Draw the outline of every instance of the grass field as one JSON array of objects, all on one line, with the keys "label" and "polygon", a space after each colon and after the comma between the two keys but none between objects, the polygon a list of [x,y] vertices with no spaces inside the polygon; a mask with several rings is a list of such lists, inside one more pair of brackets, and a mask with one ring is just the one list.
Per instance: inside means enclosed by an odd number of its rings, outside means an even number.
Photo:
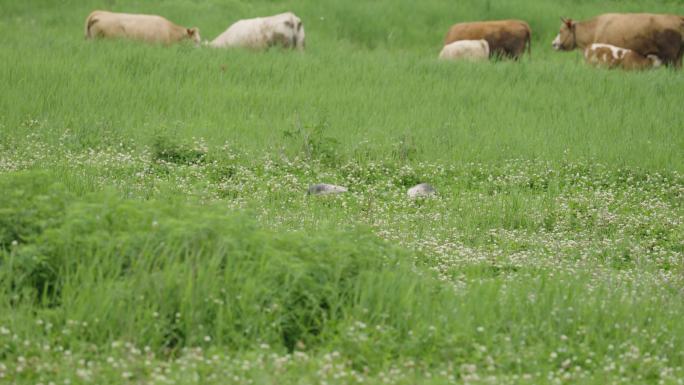
[{"label": "grass field", "polygon": [[[0,318],[0,384],[377,384],[684,384],[684,130],[682,116],[683,72],[666,69],[635,74],[584,67],[579,53],[556,53],[549,47],[563,16],[581,19],[609,11],[645,11],[684,14],[684,3],[677,1],[436,1],[380,0],[371,2],[305,1],[3,1],[0,5]],[[304,20],[308,50],[302,54],[276,50],[260,53],[177,46],[165,47],[122,41],[83,41],[83,20],[92,9],[161,14],[178,23],[199,28],[204,39],[212,39],[237,19],[292,10]],[[519,62],[445,63],[436,60],[446,29],[459,20],[525,18],[533,28],[532,55]],[[333,197],[306,196],[307,185],[320,182],[345,185],[351,192]],[[439,192],[433,199],[407,200],[406,189],[419,182],[430,182]]]}]

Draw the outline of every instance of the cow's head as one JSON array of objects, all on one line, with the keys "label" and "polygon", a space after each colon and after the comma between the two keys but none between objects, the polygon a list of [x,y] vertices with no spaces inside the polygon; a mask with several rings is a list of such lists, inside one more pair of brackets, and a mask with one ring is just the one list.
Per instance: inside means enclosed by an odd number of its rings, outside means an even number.
[{"label": "cow's head", "polygon": [[282,42],[283,47],[301,50],[305,49],[305,34],[303,24],[300,18],[290,12],[280,15],[281,17],[274,26],[274,34],[277,40]]},{"label": "cow's head", "polygon": [[201,42],[201,39],[199,29],[195,27],[191,28],[187,28],[186,30],[187,38],[195,43],[195,45],[199,46]]},{"label": "cow's head", "polygon": [[303,24],[299,18],[297,18],[297,23],[295,24],[296,34],[295,48],[301,51],[305,50],[305,32]]},{"label": "cow's head", "polygon": [[552,43],[553,48],[556,50],[572,50],[576,48],[576,22],[571,19],[561,18],[562,23],[561,25],[559,34],[555,38]]}]

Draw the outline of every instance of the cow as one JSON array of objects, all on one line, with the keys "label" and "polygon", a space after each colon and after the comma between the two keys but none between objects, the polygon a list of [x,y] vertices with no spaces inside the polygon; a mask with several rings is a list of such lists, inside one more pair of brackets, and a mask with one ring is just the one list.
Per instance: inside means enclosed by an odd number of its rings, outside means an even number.
[{"label": "cow", "polygon": [[600,15],[586,21],[577,21],[570,19],[561,18],[562,23],[558,34],[552,42],[553,49],[561,51],[569,51],[578,48],[583,50],[593,43],[604,43],[632,50],[642,55],[656,55],[668,66],[674,65],[677,69],[681,67],[684,50],[682,39],[684,35],[684,17],[676,15],[640,13],[612,13]]},{"label": "cow", "polygon": [[650,55],[644,56],[632,50],[601,43],[594,43],[585,49],[584,53],[585,61],[589,64],[609,68],[620,68],[626,70],[642,70],[660,67],[663,63],[656,55]]},{"label": "cow", "polygon": [[291,12],[288,12],[271,16],[240,20],[233,24],[225,31],[212,41],[209,45],[216,48],[228,48],[237,47],[264,50],[274,46],[281,46],[284,48],[296,49],[302,51],[305,47],[305,32],[301,19]]},{"label": "cow", "polygon": [[445,60],[453,60],[464,59],[474,61],[487,60],[490,54],[489,45],[486,40],[482,39],[480,40],[459,40],[444,46],[439,55],[439,58]]},{"label": "cow", "polygon": [[487,41],[490,51],[490,56],[508,57],[517,60],[521,57],[527,45],[528,54],[531,56],[531,30],[529,26],[525,21],[517,20],[501,20],[497,21],[487,21],[459,23],[452,26],[449,30],[444,41],[444,46],[458,40],[478,40],[483,39]]},{"label": "cow", "polygon": [[91,13],[87,18],[85,24],[85,39],[104,38],[124,38],[144,41],[154,43],[158,43],[169,44],[189,40],[198,45],[201,40],[198,28],[186,28],[175,24],[163,17],[155,15],[116,13],[106,11],[96,10]]}]

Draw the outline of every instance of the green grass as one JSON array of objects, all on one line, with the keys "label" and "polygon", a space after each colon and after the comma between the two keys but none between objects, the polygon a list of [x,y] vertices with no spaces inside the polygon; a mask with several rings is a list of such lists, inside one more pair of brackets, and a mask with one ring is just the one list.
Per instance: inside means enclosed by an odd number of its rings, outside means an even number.
[{"label": "green grass", "polygon": [[[452,263],[445,269],[438,265],[450,262],[438,257],[412,261],[409,254],[370,235],[367,230],[343,231],[329,229],[318,235],[261,230],[250,218],[215,204],[125,200],[112,193],[91,193],[77,198],[50,176],[39,173],[19,173],[3,180],[2,262],[0,295],[2,300],[0,352],[8,363],[6,376],[14,381],[77,380],[112,381],[110,356],[123,361],[135,380],[153,377],[158,363],[136,364],[136,351],[145,350],[151,360],[186,360],[189,346],[240,357],[255,349],[265,351],[260,358],[248,358],[255,372],[244,369],[239,378],[254,379],[274,361],[310,354],[316,355],[306,376],[328,378],[314,372],[325,366],[324,352],[339,354],[342,363],[330,373],[376,378],[393,365],[405,366],[396,375],[395,382],[432,373],[446,381],[450,375],[465,379],[483,370],[501,381],[518,382],[511,376],[527,374],[534,383],[549,372],[577,380],[671,379],[681,375],[682,303],[679,298],[681,267],[663,265],[654,258],[614,266],[599,259],[580,263],[564,260],[548,266],[516,265],[514,261]],[[84,375],[64,350],[96,362],[91,375]],[[201,359],[209,373],[220,373],[225,362]],[[340,211],[324,202],[301,210]],[[40,365],[66,366],[58,372],[42,369]],[[517,246],[505,245],[505,253],[516,253]],[[27,367],[18,356],[33,359]],[[657,243],[668,248],[662,234]],[[440,374],[446,365],[449,374]]]},{"label": "green grass", "polygon": [[[82,41],[82,21],[90,9],[105,6],[78,4],[60,12],[49,6],[11,2],[2,23],[4,55],[9,64],[0,73],[4,89],[0,109],[0,124],[6,128],[6,140],[37,133],[52,140],[68,129],[78,134],[81,148],[114,143],[126,139],[148,144],[156,132],[172,132],[184,137],[201,136],[214,143],[229,141],[258,153],[276,150],[284,145],[282,132],[302,126],[325,125],[325,133],[341,142],[340,153],[351,158],[358,143],[368,141],[374,159],[385,159],[403,138],[409,138],[415,147],[417,159],[448,161],[486,161],[520,157],[559,160],[567,150],[574,159],[587,159],[650,168],[683,167],[681,153],[684,143],[677,133],[682,76],[670,71],[630,74],[584,68],[577,53],[553,53],[549,45],[558,27],[558,14],[568,12],[561,7],[520,2],[492,2],[488,13],[485,5],[467,4],[459,12],[437,3],[418,12],[407,10],[409,3],[340,6],[333,3],[311,4],[234,6],[211,4],[173,3],[121,6],[125,10],[162,13],[175,20],[202,28],[206,40],[214,37],[239,16],[286,8],[297,10],[305,21],[309,39],[307,54],[229,52],[185,47],[164,48],[126,42],[93,43]],[[442,63],[435,60],[443,35],[451,22],[488,16],[493,18],[506,16],[527,18],[534,29],[533,58],[522,63],[496,63],[481,65]],[[582,4],[572,13],[584,17],[617,5]],[[663,4],[655,10],[676,12],[676,6]],[[619,9],[638,9],[636,5],[620,4]],[[385,8],[391,12],[376,20]],[[396,29],[397,38],[386,38]]]},{"label": "green grass", "polygon": [[[578,53],[554,53],[549,46],[563,15],[580,19],[608,11],[682,12],[681,1],[586,2],[482,1],[452,2],[221,1],[105,2],[4,1],[0,8],[0,211],[0,384],[146,383],[213,384],[483,383],[680,384],[684,374],[683,336],[684,240],[684,138],[681,121],[682,71],[662,70],[640,73],[597,70],[584,66]],[[83,21],[91,9],[159,13],[180,24],[200,27],[203,38],[212,39],[237,19],[291,10],[304,19],[308,50],[302,54],[272,50],[267,53],[156,46],[124,41],[83,41]],[[443,63],[436,60],[444,33],[457,20],[525,18],[533,29],[533,54],[519,62]],[[343,184],[351,192],[334,198],[305,196],[307,185],[321,182]],[[438,188],[436,198],[412,201],[405,197],[407,187],[426,181]]]}]

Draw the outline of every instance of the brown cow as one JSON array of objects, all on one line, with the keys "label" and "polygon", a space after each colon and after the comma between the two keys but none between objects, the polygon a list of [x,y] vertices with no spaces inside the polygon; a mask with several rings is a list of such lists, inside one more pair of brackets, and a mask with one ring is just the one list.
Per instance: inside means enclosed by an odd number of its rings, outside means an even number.
[{"label": "brown cow", "polygon": [[85,35],[86,39],[90,39],[98,37],[113,38],[126,38],[145,41],[147,42],[168,44],[182,41],[187,39],[192,41],[197,45],[201,42],[198,28],[187,28],[179,26],[160,16],[153,15],[117,13],[102,11],[93,11],[87,18],[85,24]]},{"label": "brown cow", "polygon": [[584,49],[593,43],[600,43],[609,44],[633,50],[642,55],[656,55],[667,65],[673,64],[677,67],[681,67],[684,50],[682,39],[684,35],[684,17],[675,15],[642,13],[636,14],[619,14],[613,13],[600,15],[587,21],[574,21],[570,19],[564,19],[559,32],[552,44],[555,50],[572,50],[576,48]]},{"label": "brown cow", "polygon": [[526,22],[519,20],[502,20],[498,21],[489,21],[458,23],[452,26],[447,33],[444,43],[446,45],[458,40],[478,40],[483,39],[488,42],[490,49],[490,56],[494,56],[509,57],[517,60],[524,53],[526,44],[528,52],[531,56],[531,30],[529,26]]},{"label": "brown cow", "polygon": [[611,68],[620,68],[626,70],[643,70],[660,67],[662,62],[657,56],[653,55],[644,56],[632,50],[601,43],[594,43],[585,49],[584,54],[585,60],[588,64],[601,67]]}]

